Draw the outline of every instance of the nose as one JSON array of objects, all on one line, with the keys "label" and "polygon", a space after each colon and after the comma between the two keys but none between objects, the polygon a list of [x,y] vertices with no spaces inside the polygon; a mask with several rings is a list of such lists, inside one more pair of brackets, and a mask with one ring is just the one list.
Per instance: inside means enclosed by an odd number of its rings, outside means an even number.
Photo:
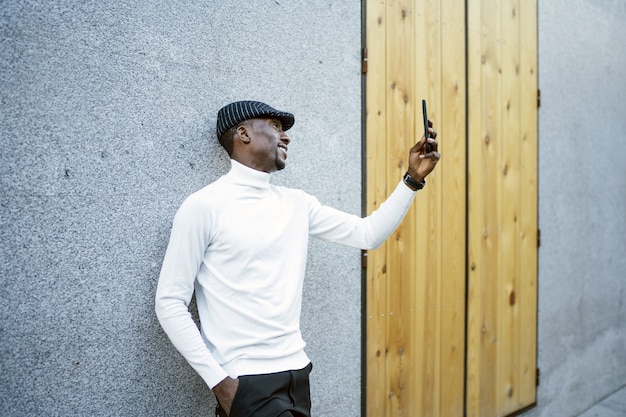
[{"label": "nose", "polygon": [[289,144],[291,140],[287,134],[283,131],[281,134],[280,138],[281,142],[286,143],[284,144]]}]

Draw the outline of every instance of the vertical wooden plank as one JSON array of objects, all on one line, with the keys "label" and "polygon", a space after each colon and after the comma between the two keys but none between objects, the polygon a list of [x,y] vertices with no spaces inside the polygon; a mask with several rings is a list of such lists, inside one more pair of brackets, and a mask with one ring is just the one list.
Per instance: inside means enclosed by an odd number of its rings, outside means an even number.
[{"label": "vertical wooden plank", "polygon": [[520,170],[519,150],[520,124],[520,87],[519,0],[507,0],[502,2],[501,17],[502,95],[500,103],[502,129],[501,152],[502,158],[498,174],[501,179],[501,200],[502,211],[500,222],[501,236],[498,256],[501,260],[499,275],[502,285],[498,297],[498,348],[497,367],[498,371],[497,384],[497,409],[501,415],[507,415],[515,411],[518,405],[518,388],[517,371],[520,362],[519,351],[520,330],[519,303],[519,271],[520,267],[519,248]]},{"label": "vertical wooden plank", "polygon": [[481,179],[483,175],[480,160],[482,137],[482,78],[481,74],[482,56],[481,4],[479,0],[467,0],[467,38],[468,50],[467,54],[468,90],[468,179],[468,284],[466,375],[466,414],[470,417],[480,417],[481,357],[479,349],[481,332],[481,322],[480,295],[482,291],[482,282],[480,277],[484,267],[481,263],[482,234],[480,230],[482,225],[480,216],[473,213],[482,213],[484,209],[484,200],[475,196],[482,196],[484,191]]},{"label": "vertical wooden plank", "polygon": [[[386,10],[384,1],[368,0],[366,7],[366,42],[368,54],[368,74],[366,78],[366,150],[367,154],[366,185],[366,209],[369,214],[377,209],[387,196],[386,174],[387,170],[386,145],[386,119],[387,115],[386,100]],[[386,328],[387,292],[386,243],[379,248],[368,253],[366,295],[366,401],[366,412],[368,417],[384,416],[386,401],[385,389],[386,371]]]},{"label": "vertical wooden plank", "polygon": [[[429,380],[432,380],[432,393],[424,398],[430,401],[424,401],[425,406],[423,415],[441,416],[441,403],[442,337],[443,293],[442,290],[443,284],[441,267],[442,263],[442,254],[440,248],[440,244],[442,237],[441,218],[442,206],[442,191],[441,170],[437,169],[429,178],[429,185],[424,196],[427,203],[428,222],[426,231],[428,238],[424,239],[428,245],[424,259],[427,267],[426,272],[422,279],[426,280],[429,286],[429,290],[426,294],[432,305],[429,306],[429,326],[430,342],[426,344],[431,350],[426,358],[430,361]],[[442,51],[441,47],[442,29],[441,4],[439,0],[431,0],[426,2],[428,6],[427,38],[428,56],[427,75],[431,105],[430,116],[435,120],[441,120],[441,61]],[[418,111],[415,119],[420,120],[420,115]]]},{"label": "vertical wooden plank", "polygon": [[538,184],[538,159],[537,82],[537,0],[520,0],[520,26],[522,29],[520,41],[520,72],[521,76],[520,91],[520,123],[521,127],[520,154],[520,190],[523,194],[521,198],[520,219],[521,232],[520,237],[520,309],[521,321],[519,382],[519,407],[525,407],[536,402],[537,331],[537,238],[538,216],[537,212]]},{"label": "vertical wooden plank", "polygon": [[[415,326],[415,315],[411,313],[415,308],[415,227],[412,208],[402,223],[388,242],[387,265],[393,279],[388,280],[387,300],[388,308],[388,321],[387,332],[388,336],[387,373],[389,400],[388,416],[415,416],[413,397],[415,383],[415,375],[413,368],[415,357],[413,338]],[[388,116],[387,135],[387,153],[389,160],[387,176],[388,180],[387,185],[390,190],[396,186],[407,168],[408,150],[414,142],[415,132],[414,62],[415,46],[414,29],[412,16],[414,12],[412,0],[395,0],[387,2],[387,74],[388,78],[387,111]]]},{"label": "vertical wooden plank", "polygon": [[[416,275],[419,285],[416,297],[419,301],[418,308],[418,320],[415,344],[418,351],[417,362],[418,376],[417,411],[416,415],[439,415],[440,384],[441,308],[440,244],[441,240],[440,216],[441,212],[441,166],[427,178],[427,187],[418,193],[416,204],[416,213],[418,262]],[[421,107],[421,99],[428,100],[429,116],[440,128],[440,115],[441,97],[440,93],[441,65],[441,19],[439,2],[434,0],[416,1],[415,28],[416,47],[417,53],[415,59],[415,85],[418,106],[415,110],[416,138],[421,138],[423,134]]]},{"label": "vertical wooden plank", "polygon": [[501,163],[500,145],[501,133],[499,101],[501,97],[500,16],[500,3],[493,1],[486,5],[478,0],[468,3],[469,41],[470,108],[469,149],[469,228],[468,232],[470,249],[469,297],[468,358],[468,416],[496,415],[496,397],[494,388],[498,384],[496,363],[498,338],[497,331],[497,297],[500,285],[498,272],[500,268],[498,253],[499,243],[499,220],[501,213],[501,177],[496,174]]},{"label": "vertical wooden plank", "polygon": [[[416,208],[415,215],[417,250],[419,261],[416,266],[415,276],[416,282],[416,307],[415,311],[416,319],[415,339],[414,341],[416,353],[415,364],[416,384],[414,396],[416,415],[424,415],[425,411],[432,402],[434,379],[431,369],[432,363],[432,333],[430,325],[430,320],[429,285],[435,277],[427,277],[427,265],[424,259],[431,254],[428,250],[428,218],[429,214],[426,194],[431,186],[431,179],[427,178],[428,186],[419,192],[414,203]],[[422,131],[421,99],[427,99],[430,109],[430,117],[434,118],[433,110],[434,104],[430,88],[429,74],[430,56],[432,52],[428,45],[429,37],[428,27],[432,20],[429,14],[430,1],[415,1],[414,23],[416,44],[415,67],[415,97],[419,104],[415,110],[414,119],[416,137],[421,139]]]},{"label": "vertical wooden plank", "polygon": [[466,114],[465,73],[465,2],[457,0],[442,0],[441,5],[441,54],[440,107],[437,123],[441,136],[439,141],[442,158],[439,168],[441,205],[439,223],[441,237],[438,243],[440,268],[438,278],[441,283],[441,300],[442,311],[440,343],[441,347],[441,363],[439,373],[439,389],[440,417],[455,417],[463,415],[464,364],[465,352],[464,340],[465,324],[465,214],[466,210],[465,195],[466,150],[465,131]]},{"label": "vertical wooden plank", "polygon": [[482,168],[483,195],[479,197],[485,199],[485,204],[481,223],[482,237],[480,262],[484,267],[480,278],[483,282],[481,296],[481,339],[480,346],[481,364],[480,369],[481,381],[480,400],[481,415],[497,415],[497,397],[496,393],[498,384],[497,375],[498,311],[497,306],[498,294],[501,290],[499,249],[500,245],[499,220],[501,216],[502,188],[501,184],[502,178],[497,174],[501,161],[502,138],[501,133],[501,115],[500,100],[501,96],[500,15],[501,2],[491,1],[481,7],[482,35],[482,124],[483,128],[480,160]]}]

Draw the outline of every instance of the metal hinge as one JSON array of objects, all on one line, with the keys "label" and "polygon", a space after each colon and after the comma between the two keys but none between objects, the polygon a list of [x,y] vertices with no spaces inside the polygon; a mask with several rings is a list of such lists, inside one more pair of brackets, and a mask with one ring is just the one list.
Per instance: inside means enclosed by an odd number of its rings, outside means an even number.
[{"label": "metal hinge", "polygon": [[536,370],[536,386],[538,387],[540,384],[540,370],[538,367]]},{"label": "metal hinge", "polygon": [[362,250],[361,253],[361,266],[363,270],[366,270],[367,268],[367,260],[368,254],[367,250]]},{"label": "metal hinge", "polygon": [[537,247],[540,247],[541,243],[541,231],[539,228],[537,231]]},{"label": "metal hinge", "polygon": [[537,107],[539,108],[541,104],[541,91],[539,88],[537,91]]},{"label": "metal hinge", "polygon": [[368,52],[366,47],[362,48],[362,74],[366,74],[368,69]]}]

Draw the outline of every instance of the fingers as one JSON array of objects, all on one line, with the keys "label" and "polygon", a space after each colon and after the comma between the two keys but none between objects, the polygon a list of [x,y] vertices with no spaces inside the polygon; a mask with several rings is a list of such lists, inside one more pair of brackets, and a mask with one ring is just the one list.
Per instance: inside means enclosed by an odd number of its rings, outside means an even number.
[{"label": "fingers", "polygon": [[434,125],[432,121],[433,120],[428,119],[428,126],[429,136],[433,138],[436,138],[437,134],[436,129],[435,131],[433,127]]},{"label": "fingers", "polygon": [[430,150],[432,154],[433,150],[434,152],[438,151],[438,142],[436,139],[432,138],[428,138],[428,142],[430,146]]},{"label": "fingers", "polygon": [[428,159],[432,160],[436,163],[441,159],[441,155],[437,152],[435,151],[433,151],[427,154],[420,154],[419,157],[421,159]]},{"label": "fingers", "polygon": [[[433,127],[433,123],[429,118],[428,123],[429,127],[428,129],[429,135],[428,142],[431,146],[431,149],[437,151],[438,142],[435,140],[438,134],[436,130]],[[418,142],[411,148],[410,152],[418,152],[422,150],[426,144],[426,140],[423,135]]]}]

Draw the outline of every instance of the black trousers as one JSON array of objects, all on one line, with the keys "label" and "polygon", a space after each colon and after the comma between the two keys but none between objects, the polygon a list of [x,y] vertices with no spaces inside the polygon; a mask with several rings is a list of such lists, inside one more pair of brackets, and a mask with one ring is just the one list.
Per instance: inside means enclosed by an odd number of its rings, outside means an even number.
[{"label": "black trousers", "polygon": [[229,416],[218,404],[216,411],[216,417],[310,417],[310,408],[311,410],[309,375],[312,369],[312,363],[300,370],[294,370],[268,374],[240,376],[238,389],[233,400]]}]

